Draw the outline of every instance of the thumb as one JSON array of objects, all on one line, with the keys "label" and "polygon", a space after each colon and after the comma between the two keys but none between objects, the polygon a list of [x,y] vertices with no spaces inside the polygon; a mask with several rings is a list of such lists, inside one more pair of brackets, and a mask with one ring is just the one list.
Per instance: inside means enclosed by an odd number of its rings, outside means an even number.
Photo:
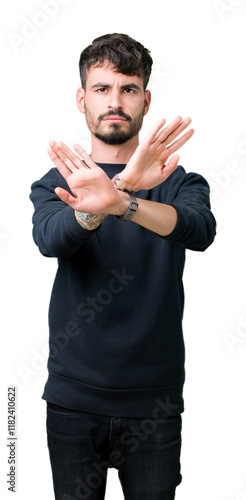
[{"label": "thumb", "polygon": [[162,172],[165,179],[166,180],[174,171],[177,167],[179,159],[180,158],[178,154],[174,154],[169,160],[167,164],[163,167]]},{"label": "thumb", "polygon": [[76,198],[70,195],[65,189],[58,187],[56,189],[55,187],[55,192],[60,199],[67,204],[71,205],[71,207],[74,203]]}]

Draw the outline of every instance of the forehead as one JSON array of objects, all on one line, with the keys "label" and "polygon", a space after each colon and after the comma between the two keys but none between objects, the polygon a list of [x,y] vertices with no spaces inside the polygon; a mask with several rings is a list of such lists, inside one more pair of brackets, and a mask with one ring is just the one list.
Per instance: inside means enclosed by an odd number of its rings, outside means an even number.
[{"label": "forehead", "polygon": [[94,85],[98,83],[103,83],[112,85],[114,84],[125,85],[129,83],[134,83],[140,87],[143,87],[143,78],[137,75],[127,75],[120,73],[114,68],[113,64],[108,61],[105,61],[102,66],[92,65],[87,71],[86,84],[90,86]]}]

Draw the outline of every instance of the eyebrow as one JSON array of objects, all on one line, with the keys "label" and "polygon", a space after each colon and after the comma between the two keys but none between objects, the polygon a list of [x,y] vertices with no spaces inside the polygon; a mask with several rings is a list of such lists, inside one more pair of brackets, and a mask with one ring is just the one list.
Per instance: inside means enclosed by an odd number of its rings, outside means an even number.
[{"label": "eyebrow", "polygon": [[[130,83],[128,84],[122,85],[120,88],[124,90],[124,89],[133,88],[131,89],[141,90],[140,86],[139,86],[134,83]],[[96,84],[90,87],[93,89],[98,88],[110,88],[113,86],[108,84],[107,84],[99,82],[99,83]]]}]

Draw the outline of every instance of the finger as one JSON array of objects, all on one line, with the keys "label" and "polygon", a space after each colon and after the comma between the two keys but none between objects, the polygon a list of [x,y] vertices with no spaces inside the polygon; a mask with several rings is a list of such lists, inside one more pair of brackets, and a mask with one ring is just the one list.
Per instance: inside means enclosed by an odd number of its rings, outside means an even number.
[{"label": "finger", "polygon": [[55,151],[57,155],[64,163],[71,172],[74,172],[77,168],[81,168],[82,164],[81,159],[74,154],[65,144],[60,141],[57,143],[54,141],[50,141],[49,144],[51,148]]},{"label": "finger", "polygon": [[77,153],[81,156],[82,160],[85,163],[83,164],[89,168],[94,168],[98,166],[96,164],[92,159],[86,152],[79,144],[74,144],[73,148],[74,148]]},{"label": "finger", "polygon": [[77,168],[81,168],[81,158],[80,158],[66,145],[60,141],[57,145],[60,149],[62,153],[66,155],[66,156]]},{"label": "finger", "polygon": [[155,140],[157,134],[162,127],[163,127],[166,122],[166,121],[163,117],[155,126],[146,137],[145,140],[151,143]]},{"label": "finger", "polygon": [[72,173],[71,172],[64,163],[57,155],[55,151],[51,148],[47,148],[49,149],[47,151],[49,156],[61,174],[65,179],[65,180],[69,180],[68,179]]},{"label": "finger", "polygon": [[190,125],[191,121],[192,121],[190,117],[188,117],[180,123],[175,130],[168,135],[164,141],[162,141],[163,145],[165,142],[165,145],[170,144],[172,143],[175,138],[179,135]]},{"label": "finger", "polygon": [[62,201],[69,205],[73,208],[75,209],[76,207],[76,198],[70,195],[65,189],[58,187],[59,188],[55,188],[55,192],[59,197]]},{"label": "finger", "polygon": [[167,150],[170,156],[172,154],[176,151],[181,147],[192,137],[194,133],[194,129],[191,129],[187,132],[180,138],[175,141],[170,145],[165,148],[166,152]]},{"label": "finger", "polygon": [[174,120],[171,121],[169,125],[168,125],[161,131],[160,132],[156,139],[157,139],[158,143],[163,143],[171,133],[172,133],[179,127],[182,122],[182,118],[181,116],[177,116]]},{"label": "finger", "polygon": [[163,167],[162,172],[163,176],[165,181],[174,171],[177,168],[180,156],[176,154],[171,157],[166,165]]}]

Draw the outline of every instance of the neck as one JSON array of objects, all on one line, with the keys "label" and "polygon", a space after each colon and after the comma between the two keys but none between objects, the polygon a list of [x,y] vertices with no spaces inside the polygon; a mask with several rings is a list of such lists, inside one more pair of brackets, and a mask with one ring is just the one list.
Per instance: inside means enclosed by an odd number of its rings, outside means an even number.
[{"label": "neck", "polygon": [[139,137],[137,136],[133,137],[132,139],[121,145],[110,145],[106,144],[93,135],[92,134],[91,140],[92,138],[92,146],[91,157],[95,163],[112,163],[127,164],[131,157],[135,151],[139,143]]}]

